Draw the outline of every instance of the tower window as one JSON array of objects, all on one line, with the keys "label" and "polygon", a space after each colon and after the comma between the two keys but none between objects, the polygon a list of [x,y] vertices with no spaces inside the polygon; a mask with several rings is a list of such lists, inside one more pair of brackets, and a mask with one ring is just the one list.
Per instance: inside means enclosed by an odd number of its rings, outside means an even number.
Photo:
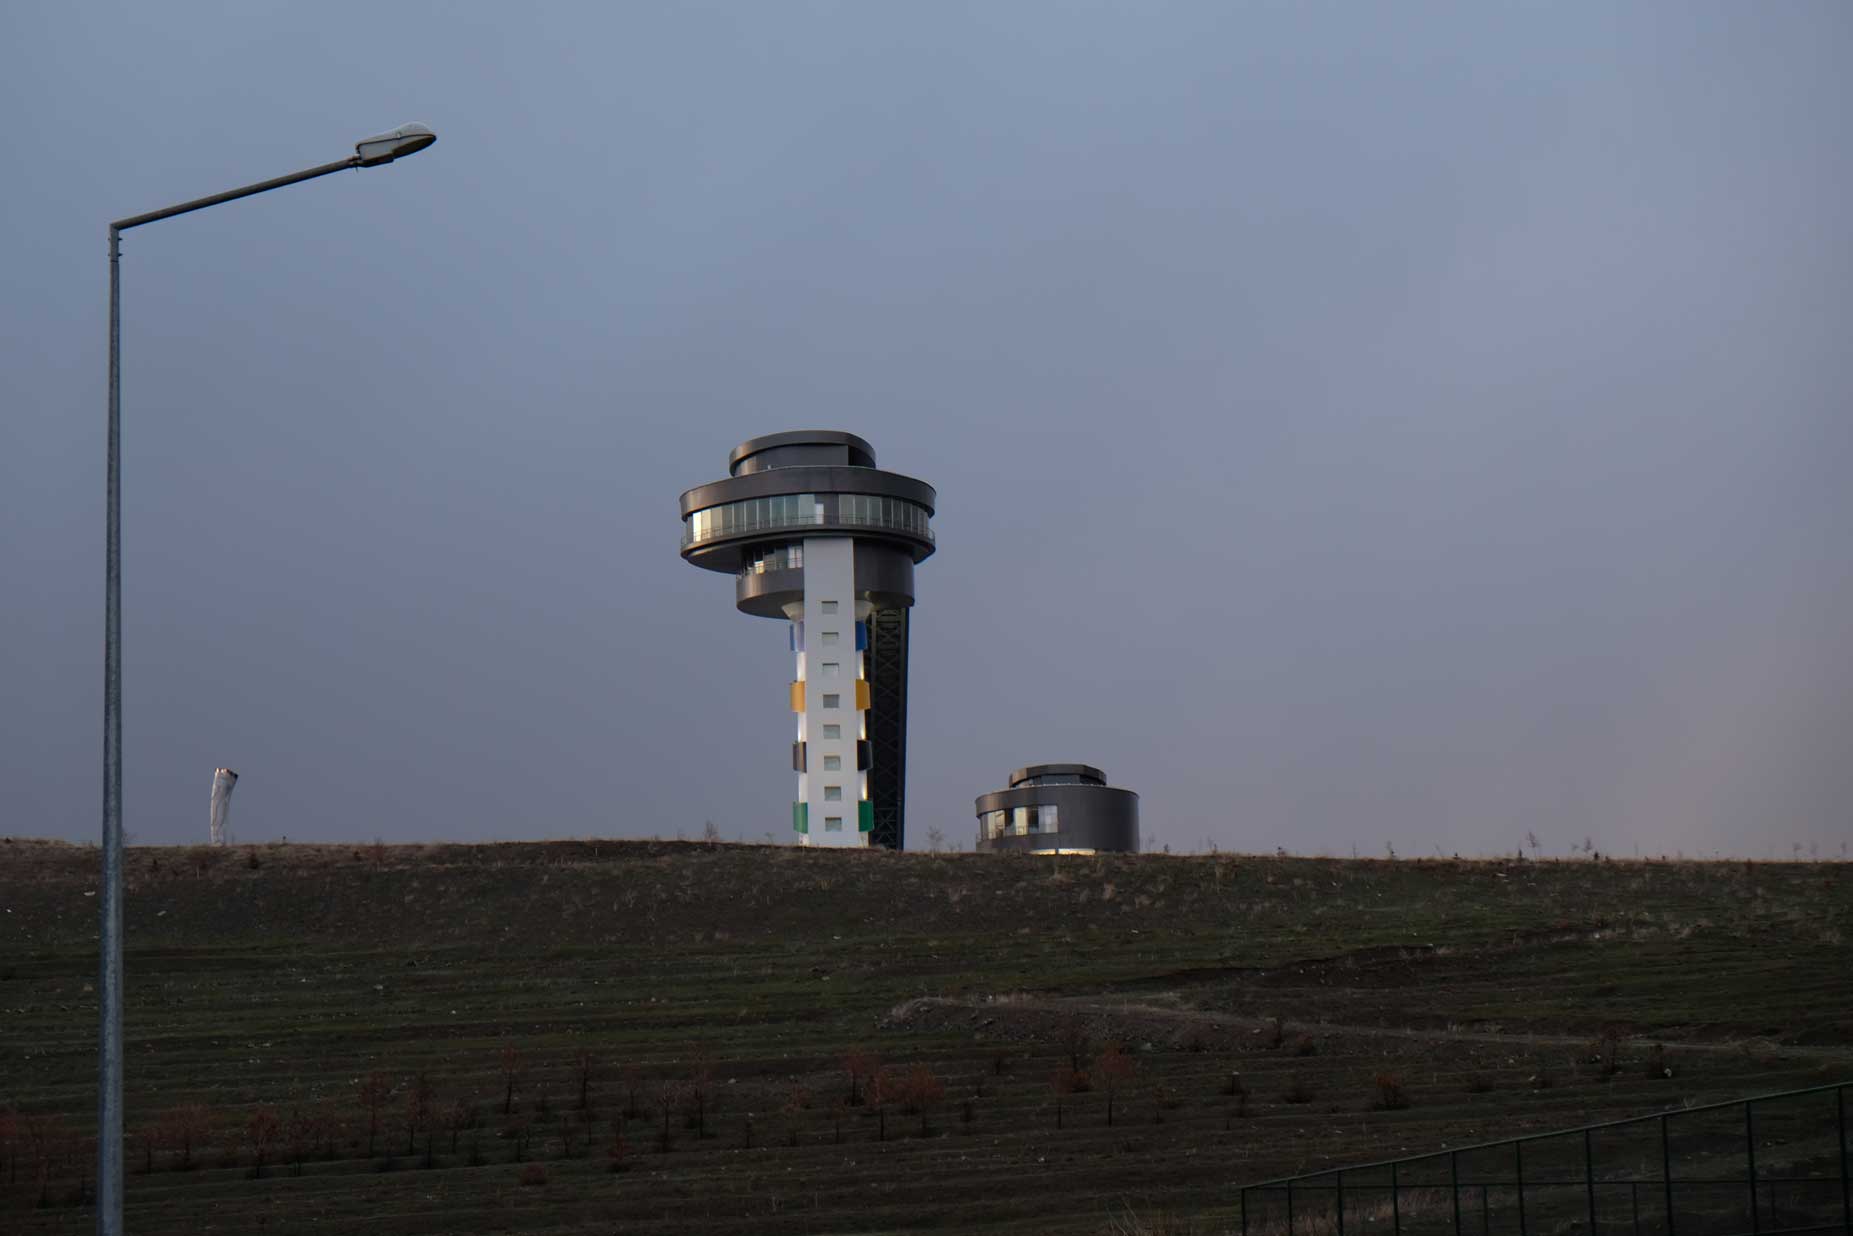
[{"label": "tower window", "polygon": [[821,602],[821,612],[826,615],[835,615],[838,611],[838,602],[833,600],[826,600]]},{"label": "tower window", "polygon": [[841,767],[841,757],[836,755],[826,755],[824,758],[824,771],[840,771]]},{"label": "tower window", "polygon": [[823,726],[823,738],[828,739],[841,739],[841,724],[827,723]]},{"label": "tower window", "polygon": [[841,832],[843,828],[843,819],[839,816],[827,816],[825,819],[825,831],[830,832]]},{"label": "tower window", "polygon": [[841,667],[839,662],[823,662],[821,667],[823,675],[827,677],[832,677],[836,676],[840,673]]},{"label": "tower window", "polygon": [[825,709],[836,709],[840,707],[840,694],[824,694],[822,698],[822,707]]},{"label": "tower window", "polygon": [[826,631],[821,633],[821,642],[823,646],[833,646],[837,644],[839,639],[839,633],[835,631]]},{"label": "tower window", "polygon": [[838,802],[842,801],[842,787],[839,785],[830,785],[825,787],[824,798],[826,802]]}]

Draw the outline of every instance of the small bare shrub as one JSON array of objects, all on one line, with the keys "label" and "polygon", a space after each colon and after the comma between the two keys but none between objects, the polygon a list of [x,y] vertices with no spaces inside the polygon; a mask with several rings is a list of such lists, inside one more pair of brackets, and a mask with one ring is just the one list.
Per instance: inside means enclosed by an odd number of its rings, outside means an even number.
[{"label": "small bare shrub", "polygon": [[518,1049],[512,1044],[503,1044],[498,1054],[499,1070],[503,1079],[504,1095],[502,1114],[506,1116],[512,1113],[517,1084],[521,1078],[522,1066],[522,1058]]},{"label": "small bare shrub", "polygon": [[210,1133],[209,1111],[203,1104],[191,1104],[172,1109],[162,1117],[162,1142],[179,1156],[173,1167],[183,1171],[190,1170],[195,1166],[194,1155],[195,1150],[203,1152]]},{"label": "small bare shrub", "polygon": [[281,1128],[281,1122],[274,1109],[266,1106],[258,1108],[250,1115],[245,1128],[245,1138],[252,1154],[251,1176],[255,1178],[261,1176],[270,1150],[274,1144]]},{"label": "small bare shrub", "polygon": [[904,1096],[904,1109],[920,1116],[920,1135],[924,1137],[929,1134],[929,1116],[932,1110],[943,1101],[945,1093],[943,1082],[924,1064],[918,1064],[912,1069],[907,1078]]},{"label": "small bare shrub", "polygon": [[1081,1071],[1087,1064],[1091,1046],[1090,1037],[1083,1022],[1077,1015],[1069,1018],[1063,1025],[1061,1033],[1061,1046],[1063,1051],[1069,1058],[1070,1067],[1077,1072]]},{"label": "small bare shrub", "polygon": [[1301,1035],[1296,1038],[1293,1044],[1293,1055],[1300,1057],[1309,1057],[1317,1054],[1318,1048],[1314,1039],[1306,1035]]},{"label": "small bare shrub", "polygon": [[528,1163],[522,1169],[518,1177],[518,1183],[525,1187],[542,1186],[547,1183],[548,1175],[545,1165],[538,1163]]},{"label": "small bare shrub", "polygon": [[1392,1073],[1385,1072],[1377,1074],[1374,1080],[1376,1094],[1373,1106],[1380,1110],[1405,1110],[1409,1105],[1407,1094],[1398,1076]]},{"label": "small bare shrub", "polygon": [[1095,1068],[1106,1094],[1106,1127],[1113,1127],[1115,1098],[1119,1091],[1131,1081],[1135,1068],[1133,1060],[1122,1044],[1113,1041],[1096,1059]]},{"label": "small bare shrub", "polygon": [[1310,1102],[1314,1096],[1313,1092],[1301,1077],[1295,1076],[1281,1096],[1284,1102],[1292,1104],[1304,1104]]},{"label": "small bare shrub", "polygon": [[504,1118],[501,1137],[513,1143],[513,1157],[516,1162],[525,1161],[533,1132],[535,1117],[531,1112],[521,1112]]},{"label": "small bare shrub", "polygon": [[1621,1036],[1615,1027],[1606,1027],[1598,1038],[1586,1049],[1589,1062],[1596,1065],[1600,1076],[1606,1078],[1614,1076],[1619,1070],[1619,1056],[1621,1044]]},{"label": "small bare shrub", "polygon": [[864,1102],[864,1088],[879,1069],[879,1062],[873,1053],[859,1047],[845,1052],[841,1061],[842,1070],[846,1074],[849,1084],[846,1102],[851,1106],[861,1106]]},{"label": "small bare shrub", "polygon": [[658,1082],[654,1096],[654,1103],[661,1122],[658,1140],[658,1152],[666,1154],[674,1148],[671,1127],[672,1117],[682,1107],[683,1093],[681,1085],[674,1079],[663,1079]]},{"label": "small bare shrub", "polygon": [[375,1152],[375,1145],[380,1126],[380,1114],[393,1089],[391,1078],[384,1072],[375,1070],[362,1079],[357,1091],[357,1099],[367,1118],[367,1154],[370,1158]]},{"label": "small bare shrub", "polygon": [[592,1086],[596,1077],[598,1061],[594,1053],[589,1049],[582,1048],[574,1055],[574,1066],[576,1082],[578,1090],[578,1111],[587,1112],[592,1111]]}]

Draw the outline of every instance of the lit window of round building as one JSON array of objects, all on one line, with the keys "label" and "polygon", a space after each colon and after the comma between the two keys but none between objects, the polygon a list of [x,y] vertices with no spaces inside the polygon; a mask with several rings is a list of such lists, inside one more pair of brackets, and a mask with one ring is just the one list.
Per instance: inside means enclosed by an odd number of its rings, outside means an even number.
[{"label": "lit window of round building", "polygon": [[1137,853],[1139,848],[1138,795],[1130,790],[1108,786],[1102,770],[1085,764],[1041,764],[1020,768],[1010,775],[1009,788],[977,797],[975,806],[978,821],[977,848],[979,852],[1021,851],[1046,854]]}]

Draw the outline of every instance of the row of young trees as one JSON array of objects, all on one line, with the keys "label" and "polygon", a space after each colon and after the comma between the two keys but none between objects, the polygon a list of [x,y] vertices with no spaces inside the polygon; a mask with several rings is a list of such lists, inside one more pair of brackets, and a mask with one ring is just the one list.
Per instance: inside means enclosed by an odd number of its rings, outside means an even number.
[{"label": "row of young trees", "polygon": [[[676,1074],[651,1073],[636,1065],[611,1069],[590,1049],[574,1052],[565,1071],[536,1068],[517,1046],[503,1043],[494,1053],[491,1088],[449,1089],[431,1072],[368,1071],[344,1095],[229,1111],[196,1102],[178,1105],[131,1123],[126,1151],[132,1172],[185,1171],[204,1165],[245,1167],[253,1178],[273,1169],[302,1173],[309,1160],[363,1157],[388,1166],[413,1155],[432,1167],[439,1152],[484,1163],[484,1134],[501,1143],[517,1163],[554,1145],[563,1158],[592,1152],[601,1140],[613,1170],[622,1170],[629,1157],[629,1122],[647,1120],[647,1138],[659,1152],[672,1149],[680,1133],[708,1139],[715,1094],[714,1065],[704,1050]],[[946,1081],[927,1063],[885,1065],[867,1048],[856,1047],[840,1056],[841,1090],[819,1097],[799,1082],[764,1105],[795,1145],[800,1125],[825,1114],[841,1142],[846,1118],[871,1117],[876,1140],[887,1140],[890,1114],[917,1117],[920,1136],[931,1135],[933,1116],[947,1100]],[[74,1131],[55,1115],[22,1113],[0,1109],[0,1173],[12,1192],[24,1183],[41,1205],[60,1193],[85,1201],[95,1141]],[[1117,1041],[1093,1054],[1084,1035],[1072,1031],[1062,1039],[1066,1063],[1051,1075],[1059,1129],[1069,1096],[1097,1089],[1104,1092],[1106,1122],[1114,1124],[1116,1098],[1133,1077],[1133,1059]],[[986,1073],[1004,1073],[1007,1059],[999,1054],[980,1072],[972,1097],[962,1103],[963,1120],[972,1120],[972,1101],[985,1097]],[[747,1112],[738,1127],[744,1146],[755,1142],[754,1114]]]},{"label": "row of young trees", "polygon": [[[842,1104],[850,1108],[868,1106],[876,1115],[878,1140],[886,1139],[886,1116],[889,1108],[897,1108],[905,1114],[919,1116],[922,1137],[930,1133],[929,1116],[946,1098],[945,1084],[925,1063],[905,1067],[883,1067],[873,1053],[856,1047],[843,1055],[841,1066],[847,1078],[848,1090]],[[841,1114],[838,1118],[839,1140]]]},{"label": "row of young trees", "polygon": [[54,1113],[23,1113],[10,1107],[0,1110],[0,1177],[9,1193],[22,1190],[37,1206],[51,1204],[59,1192],[76,1205],[88,1201],[90,1173],[95,1156],[95,1139],[76,1131]]}]

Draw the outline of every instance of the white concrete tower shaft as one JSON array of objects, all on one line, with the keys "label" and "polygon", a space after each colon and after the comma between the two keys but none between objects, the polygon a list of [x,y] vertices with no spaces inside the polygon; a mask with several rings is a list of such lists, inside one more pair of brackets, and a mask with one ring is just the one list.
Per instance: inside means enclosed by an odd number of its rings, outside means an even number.
[{"label": "white concrete tower shaft", "polygon": [[801,845],[866,846],[873,818],[860,752],[866,750],[869,691],[862,648],[866,642],[858,611],[853,541],[845,537],[814,537],[803,540],[804,598],[793,622],[792,643],[797,652],[791,705],[797,710],[798,764],[794,827]]}]

